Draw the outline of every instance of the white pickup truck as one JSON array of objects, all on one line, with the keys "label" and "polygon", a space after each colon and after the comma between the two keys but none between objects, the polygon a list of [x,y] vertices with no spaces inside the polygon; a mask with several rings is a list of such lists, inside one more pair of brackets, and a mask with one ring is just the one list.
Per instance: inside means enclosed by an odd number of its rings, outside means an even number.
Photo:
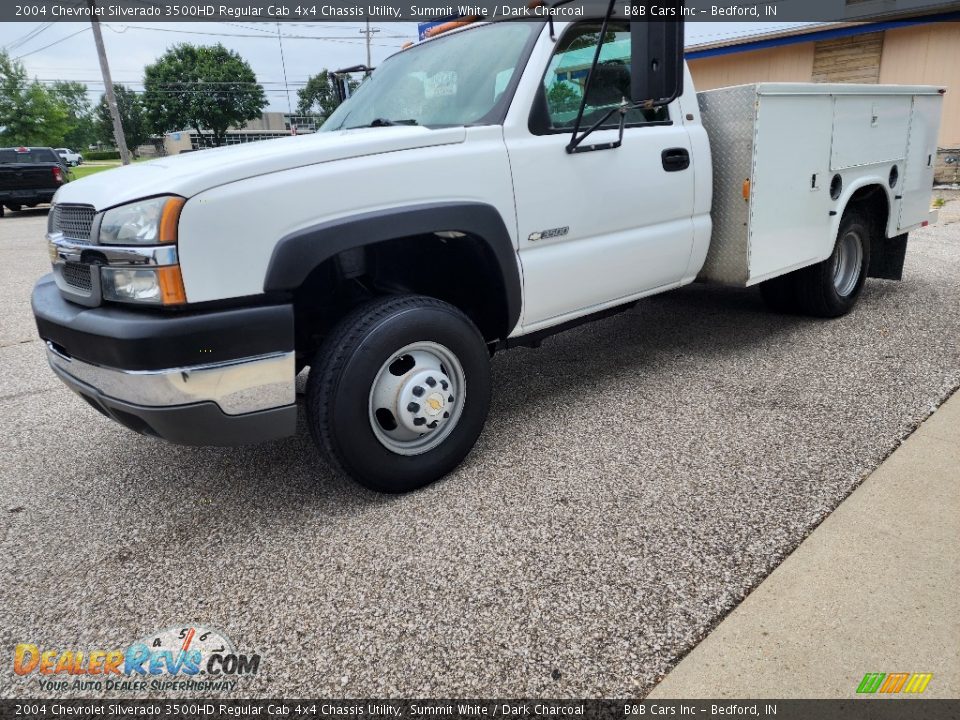
[{"label": "white pickup truck", "polygon": [[264,442],[296,433],[296,375],[310,367],[302,410],[313,438],[332,464],[376,491],[401,492],[432,482],[457,466],[472,449],[485,423],[491,389],[489,359],[498,349],[537,344],[545,336],[697,280],[758,287],[773,310],[833,318],[851,310],[868,277],[900,279],[908,232],[931,221],[929,205],[943,89],[932,87],[762,84],[696,94],[682,57],[682,24],[629,23],[610,15],[569,23],[481,22],[426,40],[387,59],[314,135],[260,142],[142,163],[70,183],[58,191],[47,229],[53,272],[35,285],[32,308],[54,372],[92,407],[129,428],[181,444],[218,445]]}]

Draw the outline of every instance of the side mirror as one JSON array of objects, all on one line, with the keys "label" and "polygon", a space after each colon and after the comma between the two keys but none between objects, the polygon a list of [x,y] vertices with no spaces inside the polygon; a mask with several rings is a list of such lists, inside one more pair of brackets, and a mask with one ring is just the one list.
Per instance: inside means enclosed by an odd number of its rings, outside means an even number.
[{"label": "side mirror", "polygon": [[[684,22],[679,20],[634,21],[630,22],[631,32],[631,100],[636,103],[645,103],[657,107],[668,105],[682,95],[684,80]],[[681,18],[684,2],[663,3],[677,9],[673,17]]]},{"label": "side mirror", "polygon": [[350,95],[349,76],[345,74],[334,74],[334,81],[335,93],[339,102],[343,103]]}]

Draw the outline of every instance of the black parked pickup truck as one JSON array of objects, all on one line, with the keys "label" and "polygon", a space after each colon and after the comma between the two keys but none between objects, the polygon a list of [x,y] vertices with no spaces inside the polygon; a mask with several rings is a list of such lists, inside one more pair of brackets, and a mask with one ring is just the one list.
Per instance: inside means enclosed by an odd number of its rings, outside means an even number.
[{"label": "black parked pickup truck", "polygon": [[24,206],[33,207],[41,203],[49,203],[58,189],[69,180],[68,173],[63,161],[52,148],[42,147],[19,147],[17,148],[0,148],[0,217],[4,216],[4,207],[14,211],[20,210]]}]

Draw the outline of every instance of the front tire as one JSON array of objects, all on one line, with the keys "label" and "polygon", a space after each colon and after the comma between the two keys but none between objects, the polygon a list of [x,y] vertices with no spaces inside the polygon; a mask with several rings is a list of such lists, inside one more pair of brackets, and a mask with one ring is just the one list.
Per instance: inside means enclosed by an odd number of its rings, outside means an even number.
[{"label": "front tire", "polygon": [[306,402],[308,424],[316,445],[332,464],[371,490],[390,493],[408,492],[437,480],[458,466],[471,450],[484,426],[490,401],[489,353],[480,332],[460,310],[442,301],[422,296],[380,297],[355,309],[330,333],[311,363]]}]

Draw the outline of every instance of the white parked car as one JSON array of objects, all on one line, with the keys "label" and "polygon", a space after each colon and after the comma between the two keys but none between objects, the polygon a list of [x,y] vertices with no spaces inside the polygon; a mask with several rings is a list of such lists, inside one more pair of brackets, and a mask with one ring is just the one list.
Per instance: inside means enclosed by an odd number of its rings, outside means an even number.
[{"label": "white parked car", "polygon": [[[681,26],[597,19],[571,23],[481,23],[434,37],[388,58],[315,134],[222,148],[141,163],[73,182],[58,191],[47,234],[54,271],[36,284],[32,305],[53,371],[92,406],[126,427],[180,444],[225,445],[268,441],[296,433],[298,413],[330,462],[372,489],[396,493],[422,486],[455,468],[472,449],[486,421],[491,390],[490,354],[519,345],[537,346],[543,337],[697,280],[759,289],[772,310],[834,319],[852,310],[868,277],[900,280],[909,232],[935,220],[929,209],[943,90],[936,87],[767,83],[697,94],[683,60]],[[309,365],[306,401],[296,403],[296,374]]]},{"label": "white parked car", "polygon": [[73,151],[68,148],[57,148],[56,152],[69,166],[80,166],[83,162],[83,158],[81,154]]}]

